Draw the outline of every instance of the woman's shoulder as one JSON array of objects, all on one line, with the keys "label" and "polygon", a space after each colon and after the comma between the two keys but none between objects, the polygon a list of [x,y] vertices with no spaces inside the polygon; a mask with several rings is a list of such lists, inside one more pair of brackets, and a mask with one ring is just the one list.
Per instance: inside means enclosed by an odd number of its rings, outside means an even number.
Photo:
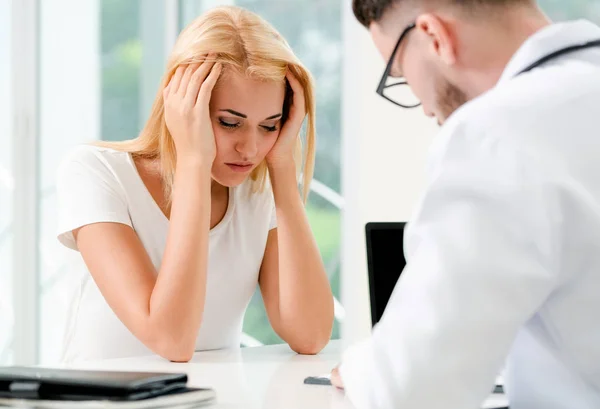
[{"label": "woman's shoulder", "polygon": [[77,246],[72,231],[86,225],[101,222],[113,222],[133,226],[129,214],[126,188],[123,184],[125,160],[127,153],[92,145],[80,145],[67,152],[61,162],[56,177],[56,196],[58,212],[58,239],[69,248],[77,250]]},{"label": "woman's shoulder", "polygon": [[57,173],[57,183],[70,183],[76,180],[80,182],[89,181],[103,182],[111,184],[125,171],[131,166],[129,153],[101,146],[88,144],[90,145],[79,145],[69,150],[62,158]]},{"label": "woman's shoulder", "polygon": [[103,165],[103,166],[121,163],[126,163],[129,155],[127,152],[119,151],[111,148],[90,144],[82,144],[71,148],[62,158],[61,164],[77,163],[93,167]]}]

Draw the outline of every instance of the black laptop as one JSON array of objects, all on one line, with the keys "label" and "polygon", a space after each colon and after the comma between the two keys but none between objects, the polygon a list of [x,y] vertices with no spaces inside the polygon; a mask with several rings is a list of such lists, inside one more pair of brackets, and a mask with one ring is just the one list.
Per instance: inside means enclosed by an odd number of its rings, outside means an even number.
[{"label": "black laptop", "polygon": [[406,223],[402,222],[372,222],[366,224],[366,240],[370,298],[372,325],[374,326],[381,318],[397,282],[406,264],[404,256],[403,247],[404,230]]}]

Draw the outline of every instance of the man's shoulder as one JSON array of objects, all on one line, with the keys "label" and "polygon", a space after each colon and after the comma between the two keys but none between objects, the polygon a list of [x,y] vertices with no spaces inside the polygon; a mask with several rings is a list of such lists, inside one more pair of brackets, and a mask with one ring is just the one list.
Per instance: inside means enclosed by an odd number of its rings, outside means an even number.
[{"label": "man's shoulder", "polygon": [[539,99],[531,97],[524,89],[511,85],[493,89],[465,104],[448,120],[444,127],[444,132],[470,132],[478,141],[483,137],[492,137],[499,134],[504,134],[508,131],[521,128],[537,121],[539,113],[545,108]]},{"label": "man's shoulder", "polygon": [[[583,82],[579,80],[557,80],[563,74],[550,72],[535,77],[525,78],[516,78],[506,81],[464,105],[447,121],[442,132],[450,134],[453,139],[464,138],[463,142],[477,145],[494,141],[507,145],[513,144],[522,148],[548,142],[545,136],[566,131],[569,123],[585,124],[600,116],[600,81],[600,77]],[[553,77],[558,82],[551,85],[548,81]],[[458,133],[461,137],[454,137]]]},{"label": "man's shoulder", "polygon": [[[596,102],[600,100],[600,66],[580,61],[570,61],[569,70],[561,66],[552,66],[536,72],[504,80],[490,90],[466,104],[456,116],[455,124],[468,123],[471,129],[493,135],[495,130],[502,132],[523,130],[528,133],[532,127],[537,129],[552,128],[554,124],[558,124],[572,116],[574,120],[592,113],[600,115],[600,105]],[[576,104],[589,111],[584,113],[582,109],[574,109]]]},{"label": "man's shoulder", "polygon": [[[564,70],[553,70],[534,77],[515,78],[505,81],[486,93],[466,104],[454,113],[445,124],[432,150],[430,165],[435,166],[448,163],[485,161],[499,165],[526,163],[543,171],[556,168],[557,163],[575,163],[577,156],[585,155],[590,146],[594,146],[597,133],[596,121],[600,116],[600,79],[583,78],[587,81],[562,78]],[[553,87],[547,83],[548,78],[561,79]],[[587,68],[581,68],[582,75],[588,72]]]}]

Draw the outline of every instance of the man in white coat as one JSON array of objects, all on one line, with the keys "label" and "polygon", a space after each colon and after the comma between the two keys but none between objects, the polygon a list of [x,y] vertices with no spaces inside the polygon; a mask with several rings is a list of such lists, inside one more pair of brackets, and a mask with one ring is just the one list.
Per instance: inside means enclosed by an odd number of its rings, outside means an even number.
[{"label": "man in white coat", "polygon": [[353,0],[355,17],[367,28],[384,59],[389,63],[377,93],[406,109],[415,105],[395,97],[388,76],[406,80],[428,116],[436,117],[442,127],[429,152],[427,186],[405,235],[407,265],[389,302],[385,314],[369,339],[346,350],[339,371],[334,371],[331,381],[345,392],[357,408],[440,409],[477,409],[492,389],[495,377],[506,362],[505,387],[512,409],[600,409],[600,28],[586,20],[552,25],[533,0]]}]

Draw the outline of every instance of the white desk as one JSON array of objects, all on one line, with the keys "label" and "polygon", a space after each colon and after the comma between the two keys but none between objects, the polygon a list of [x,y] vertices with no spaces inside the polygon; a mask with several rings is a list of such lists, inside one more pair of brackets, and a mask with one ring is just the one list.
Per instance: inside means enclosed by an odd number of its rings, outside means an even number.
[{"label": "white desk", "polygon": [[186,364],[171,363],[156,356],[108,360],[96,362],[76,363],[68,368],[107,370],[177,372],[188,373],[189,385],[193,387],[211,387],[216,390],[217,404],[206,408],[233,409],[243,408],[280,409],[295,409],[354,408],[346,400],[343,393],[332,387],[315,385],[303,385],[305,377],[329,373],[339,360],[339,341],[332,341],[318,356],[301,356],[296,354],[286,345],[282,345],[201,352],[195,354],[193,360]]},{"label": "white desk", "polygon": [[332,387],[315,385],[303,385],[305,377],[329,373],[339,362],[341,343],[337,341],[332,341],[318,356],[301,356],[293,353],[287,345],[282,345],[203,352],[196,353],[192,361],[184,364],[171,363],[157,356],[88,362],[69,366],[70,368],[85,369],[135,371],[181,372],[188,373],[190,387],[212,387],[217,392],[217,404],[206,407],[224,409],[252,408],[271,409],[326,409],[354,409],[345,397],[344,393]]}]

